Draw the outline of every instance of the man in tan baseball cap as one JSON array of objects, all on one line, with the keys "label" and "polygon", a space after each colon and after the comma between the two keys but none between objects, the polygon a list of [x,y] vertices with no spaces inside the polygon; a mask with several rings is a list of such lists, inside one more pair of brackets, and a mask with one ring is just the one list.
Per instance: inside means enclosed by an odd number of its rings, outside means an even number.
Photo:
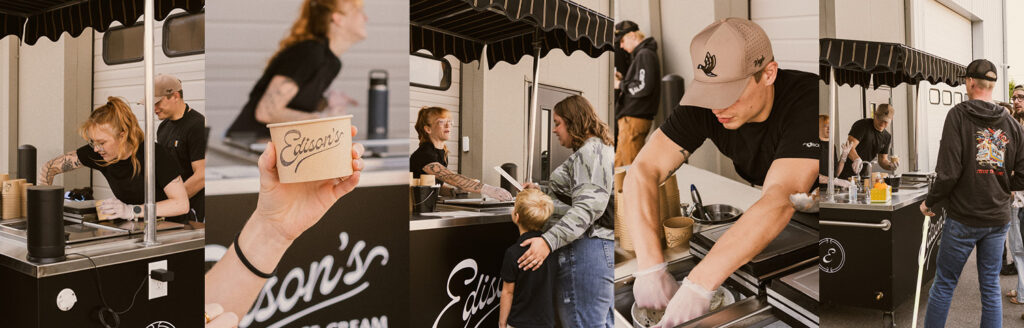
[{"label": "man in tan baseball cap", "polygon": [[[627,172],[623,188],[625,213],[637,213],[625,219],[634,242],[638,264],[633,294],[639,307],[667,310],[659,326],[672,327],[708,313],[712,294],[732,273],[762,251],[788,223],[795,211],[789,200],[790,195],[809,191],[816,178],[821,147],[817,131],[818,109],[818,75],[780,68],[774,60],[770,39],[757,24],[741,18],[727,18],[711,24],[694,37],[690,46],[692,60],[693,78],[678,107],[653,134]],[[706,256],[690,273],[680,287],[668,272],[658,236],[658,186],[677,170],[708,138],[724,155],[732,159],[737,173],[750,184],[762,186],[761,198],[719,239]]]},{"label": "man in tan baseball cap", "polygon": [[178,217],[167,219],[183,223],[192,220],[205,222],[205,191],[205,151],[207,143],[207,139],[205,127],[206,121],[204,116],[185,102],[183,98],[182,83],[178,78],[170,75],[160,74],[154,78],[154,112],[161,121],[157,133],[157,142],[169,150],[181,169],[185,187],[188,194],[191,209],[188,214]]}]

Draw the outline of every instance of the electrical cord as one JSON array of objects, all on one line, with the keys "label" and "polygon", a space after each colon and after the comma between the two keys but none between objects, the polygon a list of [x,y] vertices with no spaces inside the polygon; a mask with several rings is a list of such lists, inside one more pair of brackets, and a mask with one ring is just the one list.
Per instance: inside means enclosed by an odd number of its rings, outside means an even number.
[{"label": "electrical cord", "polygon": [[[134,293],[130,304],[124,311],[116,311],[110,306],[105,298],[103,291],[97,264],[90,256],[79,253],[70,253],[66,255],[75,255],[83,257],[89,260],[93,267],[93,270],[95,274],[95,281],[99,296],[103,305],[98,314],[99,319],[102,325],[107,328],[117,328],[120,324],[120,320],[119,316],[129,312],[134,306],[137,297],[139,293],[143,288],[150,277],[147,275]],[[107,323],[104,313],[111,315],[110,316],[113,320],[113,325]]]}]

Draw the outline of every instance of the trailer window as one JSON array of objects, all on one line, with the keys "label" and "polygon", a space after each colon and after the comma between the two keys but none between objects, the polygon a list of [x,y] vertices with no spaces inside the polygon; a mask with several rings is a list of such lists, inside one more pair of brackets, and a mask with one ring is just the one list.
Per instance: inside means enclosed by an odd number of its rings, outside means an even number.
[{"label": "trailer window", "polygon": [[197,54],[201,54],[205,52],[205,13],[200,13],[194,14],[181,13],[170,16],[166,19],[163,27],[163,41],[162,46],[164,54],[168,57],[177,57]]},{"label": "trailer window", "polygon": [[932,104],[936,105],[940,103],[940,94],[939,90],[933,88],[929,90],[929,103]]},{"label": "trailer window", "polygon": [[102,59],[106,65],[113,65],[143,61],[143,24],[138,24],[130,27],[119,26],[110,29],[103,34],[102,47]]},{"label": "trailer window", "polygon": [[943,90],[942,97],[943,106],[944,105],[951,105],[952,103],[952,92],[947,90]]},{"label": "trailer window", "polygon": [[410,56],[410,86],[443,91],[449,89],[451,85],[452,73],[452,68],[450,62],[443,58],[436,58],[423,54],[413,52]]}]

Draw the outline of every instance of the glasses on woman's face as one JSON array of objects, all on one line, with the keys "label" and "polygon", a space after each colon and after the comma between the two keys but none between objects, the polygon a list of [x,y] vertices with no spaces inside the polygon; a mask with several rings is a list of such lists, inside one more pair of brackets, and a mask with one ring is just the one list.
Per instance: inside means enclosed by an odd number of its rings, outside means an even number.
[{"label": "glasses on woman's face", "polygon": [[108,142],[105,140],[101,140],[99,141],[90,139],[88,144],[93,148],[95,152],[101,152],[105,150],[105,146]]},{"label": "glasses on woman's face", "polygon": [[453,121],[450,119],[438,119],[436,122],[437,126],[449,128],[453,126]]}]

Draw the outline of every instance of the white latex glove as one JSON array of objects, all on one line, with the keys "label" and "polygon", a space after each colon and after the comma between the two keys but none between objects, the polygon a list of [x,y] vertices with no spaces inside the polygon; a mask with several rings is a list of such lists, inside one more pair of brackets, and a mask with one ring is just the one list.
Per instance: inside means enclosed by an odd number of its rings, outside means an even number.
[{"label": "white latex glove", "polygon": [[795,210],[806,213],[817,213],[819,209],[818,204],[818,199],[815,197],[806,193],[797,193],[789,195],[790,202],[794,205]]},{"label": "white latex glove", "polygon": [[[858,174],[862,168],[863,163],[862,159],[858,158],[858,159],[853,160],[853,165],[851,168],[854,173],[854,174]],[[867,173],[870,174],[870,172]]]},{"label": "white latex glove", "polygon": [[633,274],[634,277],[633,292],[636,304],[640,308],[659,310],[665,309],[669,305],[669,301],[679,288],[678,282],[667,272],[667,262],[664,262]]},{"label": "white latex glove", "polygon": [[497,199],[500,201],[509,201],[513,200],[513,196],[506,190],[501,188],[485,184],[481,189],[481,193],[486,196]]},{"label": "white latex glove", "polygon": [[707,313],[710,311],[711,299],[715,292],[707,290],[686,278],[681,286],[670,301],[662,319],[655,327],[666,327],[670,328],[684,323]]},{"label": "white latex glove", "polygon": [[116,198],[110,198],[102,201],[102,205],[96,210],[112,219],[120,218],[123,219],[135,220],[136,216],[133,210],[134,205],[125,204]]}]

